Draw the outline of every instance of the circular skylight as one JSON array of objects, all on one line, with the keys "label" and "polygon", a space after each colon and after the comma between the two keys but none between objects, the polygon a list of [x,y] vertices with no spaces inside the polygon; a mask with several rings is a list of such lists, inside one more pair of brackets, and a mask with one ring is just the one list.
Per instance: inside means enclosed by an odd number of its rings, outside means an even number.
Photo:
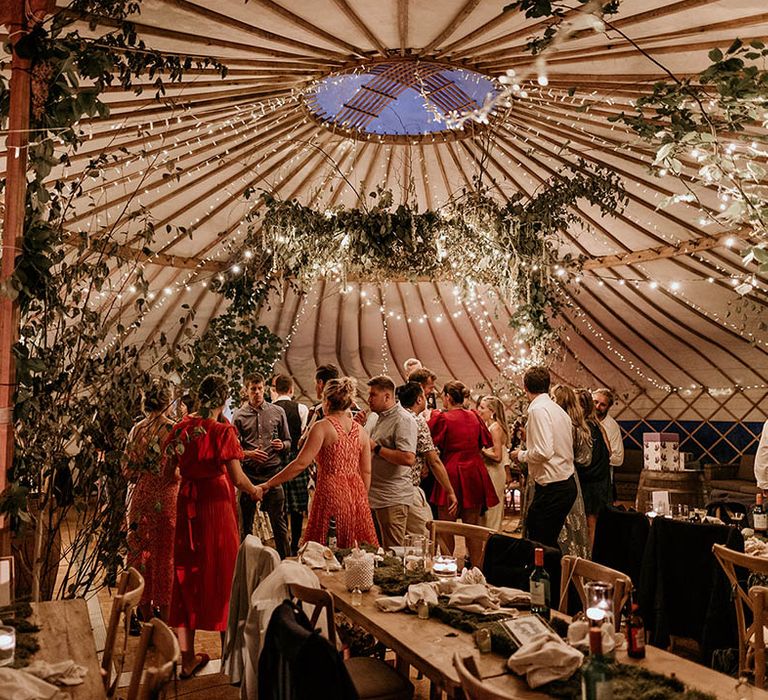
[{"label": "circular skylight", "polygon": [[452,138],[469,135],[470,128],[455,132],[445,121],[450,114],[462,114],[482,107],[487,98],[496,94],[500,90],[491,79],[477,72],[445,64],[411,59],[404,59],[370,64],[329,76],[317,82],[306,97],[306,104],[311,114],[321,122],[357,138],[385,140],[419,137],[448,136]]}]

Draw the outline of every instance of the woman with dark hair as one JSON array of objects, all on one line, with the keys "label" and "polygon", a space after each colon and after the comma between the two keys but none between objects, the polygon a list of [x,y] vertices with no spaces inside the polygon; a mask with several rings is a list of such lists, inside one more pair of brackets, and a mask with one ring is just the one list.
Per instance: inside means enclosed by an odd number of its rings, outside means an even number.
[{"label": "woman with dark hair", "polygon": [[165,415],[171,404],[171,390],[165,382],[156,381],[147,388],[142,397],[142,409],[146,417],[134,425],[128,436],[124,471],[127,478],[136,482],[130,502],[128,517],[129,528],[127,540],[128,548],[127,564],[139,570],[146,581],[139,608],[143,620],[148,621],[152,614],[153,606],[158,608],[161,619],[168,620],[173,574],[173,533],[175,528],[178,481],[173,469],[168,469],[161,448],[174,423]]},{"label": "woman with dark hair", "polygon": [[371,479],[371,454],[370,441],[361,427],[352,417],[351,410],[355,400],[356,382],[352,377],[330,379],[325,383],[322,396],[323,418],[312,426],[297,457],[280,472],[263,484],[265,490],[279,485],[302,473],[313,461],[317,461],[317,481],[307,525],[302,542],[315,541],[325,544],[330,518],[334,516],[336,523],[337,543],[340,548],[347,548],[363,542],[379,546],[367,497]]},{"label": "woman with dark hair", "polygon": [[228,397],[228,385],[223,377],[209,375],[201,382],[198,392],[199,413],[190,413],[173,428],[165,444],[169,462],[178,468],[182,480],[178,496],[175,541],[173,591],[169,623],[176,627],[182,655],[181,678],[189,677],[209,662],[208,654],[194,652],[195,630],[200,629],[224,633],[226,629],[231,584],[239,545],[238,523],[232,484],[255,500],[261,500],[263,493],[260,487],[252,484],[240,467],[243,454],[235,428],[221,414]]},{"label": "woman with dark hair", "polygon": [[[442,396],[444,411],[432,413],[430,424],[430,429],[434,443],[440,452],[441,459],[445,467],[459,504],[458,512],[453,514],[449,511],[447,495],[439,484],[435,485],[431,499],[438,509],[438,517],[442,520],[456,520],[459,516],[464,523],[478,524],[483,511],[500,503],[483,460],[481,449],[493,447],[493,439],[483,420],[473,411],[463,408],[464,404],[470,393],[465,385],[457,381],[450,381],[444,385]],[[482,547],[468,542],[468,550],[471,560],[476,563],[481,561]],[[454,541],[451,535],[440,542],[443,552],[453,552]]]}]

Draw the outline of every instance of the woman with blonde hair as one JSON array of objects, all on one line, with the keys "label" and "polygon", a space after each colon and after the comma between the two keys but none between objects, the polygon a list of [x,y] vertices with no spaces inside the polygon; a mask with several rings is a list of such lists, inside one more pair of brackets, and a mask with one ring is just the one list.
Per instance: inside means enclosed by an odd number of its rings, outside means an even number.
[{"label": "woman with blonde hair", "polygon": [[504,405],[498,397],[489,395],[481,398],[478,403],[477,413],[487,426],[492,438],[493,443],[491,447],[481,448],[481,454],[499,500],[498,504],[489,508],[481,518],[480,524],[493,530],[500,531],[502,526],[504,507],[504,491],[508,476],[510,435]]},{"label": "woman with blonde hair", "polygon": [[356,393],[356,381],[349,376],[326,381],[322,396],[323,417],[312,426],[299,453],[293,461],[262,485],[264,489],[275,487],[303,472],[314,460],[317,464],[317,480],[307,525],[302,542],[313,541],[325,543],[331,516],[335,518],[338,548],[347,548],[363,542],[379,546],[367,497],[371,479],[371,454],[370,441],[361,426],[353,420],[351,411]]}]

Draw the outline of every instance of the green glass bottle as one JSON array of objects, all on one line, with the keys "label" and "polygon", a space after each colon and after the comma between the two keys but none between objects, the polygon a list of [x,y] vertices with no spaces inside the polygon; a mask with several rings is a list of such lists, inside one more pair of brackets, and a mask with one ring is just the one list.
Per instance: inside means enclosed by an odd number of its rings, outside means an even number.
[{"label": "green glass bottle", "polygon": [[544,568],[544,549],[536,547],[535,550],[534,568],[530,575],[529,579],[531,600],[531,612],[539,615],[548,621],[550,618],[550,578],[548,573]]},{"label": "green glass bottle", "polygon": [[582,700],[613,700],[613,690],[612,681],[609,676],[608,663],[602,652],[602,634],[599,627],[594,627],[589,630],[590,655],[582,670]]}]

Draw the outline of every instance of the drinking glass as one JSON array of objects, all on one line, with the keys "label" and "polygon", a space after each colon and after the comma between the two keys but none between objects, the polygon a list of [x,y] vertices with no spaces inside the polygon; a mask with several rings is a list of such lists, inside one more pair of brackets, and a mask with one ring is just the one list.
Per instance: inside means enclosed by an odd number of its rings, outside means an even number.
[{"label": "drinking glass", "polygon": [[15,628],[8,626],[0,626],[0,666],[5,666],[10,665],[14,662],[15,644]]},{"label": "drinking glass", "polygon": [[594,581],[584,582],[584,586],[586,597],[586,615],[590,622],[602,625],[605,621],[614,624],[613,595],[613,586],[610,582]]},{"label": "drinking glass", "polygon": [[424,568],[425,564],[426,546],[427,538],[422,535],[406,535],[404,541],[403,565],[406,570],[415,571]]}]

